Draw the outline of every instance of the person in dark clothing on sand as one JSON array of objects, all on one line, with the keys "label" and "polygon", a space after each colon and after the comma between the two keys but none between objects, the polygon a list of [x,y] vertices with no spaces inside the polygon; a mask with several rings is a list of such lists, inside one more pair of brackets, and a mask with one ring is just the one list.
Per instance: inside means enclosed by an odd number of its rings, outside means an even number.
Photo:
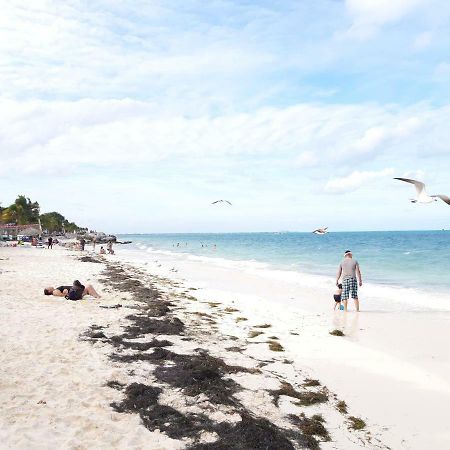
[{"label": "person in dark clothing on sand", "polygon": [[92,285],[88,285],[84,286],[76,279],[71,286],[65,285],[60,286],[56,288],[50,286],[44,289],[44,295],[51,295],[59,297],[64,297],[71,300],[78,300],[82,298],[86,295],[92,296],[96,298],[100,298],[100,295],[96,291]]},{"label": "person in dark clothing on sand", "polygon": [[53,242],[53,238],[52,237],[48,237],[47,246],[48,244],[48,249],[52,249]]}]

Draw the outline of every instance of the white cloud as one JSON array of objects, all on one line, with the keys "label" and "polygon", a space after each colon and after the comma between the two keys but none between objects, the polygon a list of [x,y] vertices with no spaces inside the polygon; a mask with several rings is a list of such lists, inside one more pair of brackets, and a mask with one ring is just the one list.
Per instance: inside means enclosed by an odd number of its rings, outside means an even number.
[{"label": "white cloud", "polygon": [[346,0],[346,8],[353,21],[350,31],[351,34],[362,38],[366,38],[372,35],[385,24],[394,23],[400,20],[410,13],[426,0]]},{"label": "white cloud", "polygon": [[343,177],[330,179],[326,184],[324,189],[326,193],[339,194],[354,191],[363,186],[371,183],[376,180],[391,176],[395,171],[391,168],[387,168],[380,171],[354,171],[347,176]]},{"label": "white cloud", "polygon": [[347,166],[370,161],[393,150],[399,155],[403,150],[410,157],[423,154],[424,144],[429,152],[442,153],[450,133],[445,125],[450,119],[450,108],[427,108],[421,104],[407,109],[370,105],[316,105],[304,104],[283,108],[262,108],[246,113],[227,114],[214,117],[206,115],[190,118],[184,116],[159,113],[158,107],[150,102],[87,99],[73,102],[20,101],[0,100],[0,155],[2,159],[0,174],[5,175],[12,173],[60,173],[61,160],[75,168],[139,167],[143,164],[168,160],[201,158],[213,161],[224,157],[233,163],[244,158],[258,158],[262,161],[276,160],[284,166],[310,167],[334,165]]},{"label": "white cloud", "polygon": [[300,153],[300,154],[295,160],[295,164],[299,167],[309,167],[317,165],[319,163],[319,159],[317,157],[314,153],[309,151],[307,151]]}]

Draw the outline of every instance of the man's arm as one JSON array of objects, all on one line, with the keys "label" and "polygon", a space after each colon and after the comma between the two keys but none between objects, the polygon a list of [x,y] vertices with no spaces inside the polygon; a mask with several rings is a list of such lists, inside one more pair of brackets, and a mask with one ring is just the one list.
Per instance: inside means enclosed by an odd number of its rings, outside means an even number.
[{"label": "man's arm", "polygon": [[340,265],[337,272],[336,277],[336,287],[339,284],[339,280],[341,276],[342,272],[342,266]]},{"label": "man's arm", "polygon": [[357,264],[356,269],[356,274],[358,278],[359,282],[359,286],[362,286],[362,277],[360,269],[359,264]]},{"label": "man's arm", "polygon": [[62,292],[57,289],[56,289],[54,290],[53,290],[52,294],[53,296],[64,297],[68,293],[67,289],[63,289],[65,290]]}]

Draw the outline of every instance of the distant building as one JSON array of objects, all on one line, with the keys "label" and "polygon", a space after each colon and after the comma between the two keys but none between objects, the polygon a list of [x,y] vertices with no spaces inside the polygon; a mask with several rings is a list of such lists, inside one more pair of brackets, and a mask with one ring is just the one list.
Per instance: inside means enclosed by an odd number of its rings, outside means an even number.
[{"label": "distant building", "polygon": [[[40,224],[31,224],[19,225],[10,223],[8,224],[0,224],[0,235],[1,239],[16,239],[18,235],[26,234],[24,235],[33,234],[37,235],[42,234],[42,232]],[[26,231],[26,233],[23,232]]]}]

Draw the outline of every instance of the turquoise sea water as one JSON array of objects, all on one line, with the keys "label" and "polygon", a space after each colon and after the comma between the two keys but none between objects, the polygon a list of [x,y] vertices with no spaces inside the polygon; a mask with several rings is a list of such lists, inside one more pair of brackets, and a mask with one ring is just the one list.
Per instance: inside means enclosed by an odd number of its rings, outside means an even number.
[{"label": "turquoise sea water", "polygon": [[130,247],[142,252],[149,248],[155,250],[185,253],[207,257],[251,261],[267,264],[273,268],[333,276],[345,250],[350,249],[360,264],[364,281],[402,287],[409,287],[446,292],[450,289],[450,231],[387,231],[385,232],[335,232],[320,236],[309,233],[288,232],[284,233],[245,233],[155,234],[121,235],[120,239],[133,241]]}]

